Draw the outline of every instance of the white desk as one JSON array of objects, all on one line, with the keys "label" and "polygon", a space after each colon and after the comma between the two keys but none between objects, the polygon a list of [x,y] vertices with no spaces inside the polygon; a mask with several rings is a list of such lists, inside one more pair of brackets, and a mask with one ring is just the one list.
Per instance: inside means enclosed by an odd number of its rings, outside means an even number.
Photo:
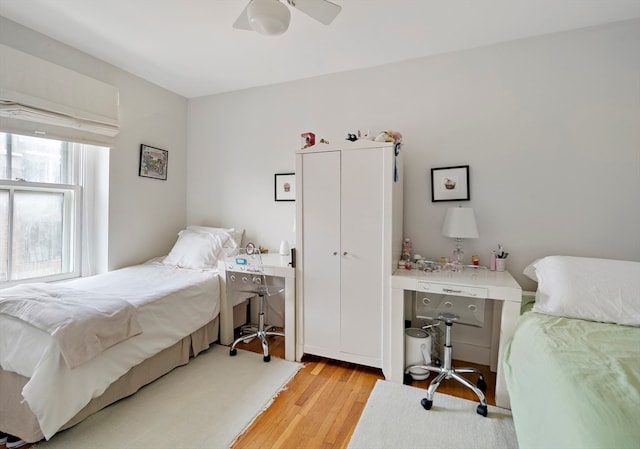
[{"label": "white desk", "polygon": [[[387,380],[402,383],[405,368],[404,359],[404,291],[442,293],[453,296],[471,296],[484,297],[494,300],[494,337],[491,341],[497,344],[498,348],[492,343],[492,361],[496,361],[496,387],[495,391],[496,405],[503,408],[510,408],[510,402],[504,378],[503,367],[503,359],[506,346],[512,337],[520,312],[522,289],[508,272],[466,270],[458,273],[426,273],[416,270],[408,270],[398,269],[392,277],[392,288],[391,303],[387,305],[385,313],[387,321],[383,327],[383,371]],[[501,305],[501,316],[499,311]]]},{"label": "white desk", "polygon": [[[288,265],[291,260],[290,256],[281,256],[277,253],[261,254],[265,275],[285,278],[285,289],[284,293],[285,305],[284,323],[285,331],[285,359],[290,360],[295,360],[295,269]],[[226,274],[226,267],[224,261],[220,261],[218,265],[220,276],[221,308],[220,315],[220,340],[223,345],[232,345],[234,338],[233,315],[233,306],[230,300],[230,295],[227,295]]]}]

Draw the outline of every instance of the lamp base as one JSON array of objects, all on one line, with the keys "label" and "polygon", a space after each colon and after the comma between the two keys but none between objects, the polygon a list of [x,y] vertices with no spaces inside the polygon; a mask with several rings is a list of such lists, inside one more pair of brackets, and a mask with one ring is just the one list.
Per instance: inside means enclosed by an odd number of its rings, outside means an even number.
[{"label": "lamp base", "polygon": [[454,249],[453,254],[453,258],[459,262],[461,265],[464,257],[464,252],[462,249],[462,239],[456,239],[456,249]]}]

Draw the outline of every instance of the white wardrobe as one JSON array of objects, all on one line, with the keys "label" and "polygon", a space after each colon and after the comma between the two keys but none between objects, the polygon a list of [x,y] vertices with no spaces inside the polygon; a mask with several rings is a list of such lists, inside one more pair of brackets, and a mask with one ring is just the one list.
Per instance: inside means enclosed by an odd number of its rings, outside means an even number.
[{"label": "white wardrobe", "polygon": [[376,367],[382,367],[382,337],[385,301],[389,301],[391,294],[391,275],[400,256],[402,239],[402,155],[392,144],[367,141],[345,142],[338,148],[320,144],[296,153],[297,217],[296,317],[297,321],[296,344],[296,359],[300,359],[304,353]]}]

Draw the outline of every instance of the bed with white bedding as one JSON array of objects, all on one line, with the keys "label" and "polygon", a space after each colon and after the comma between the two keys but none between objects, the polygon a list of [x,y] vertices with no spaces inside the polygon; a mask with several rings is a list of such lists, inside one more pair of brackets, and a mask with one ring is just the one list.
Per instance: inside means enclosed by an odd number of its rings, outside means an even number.
[{"label": "bed with white bedding", "polygon": [[[56,432],[75,424],[101,408],[136,391],[142,386],[180,365],[218,339],[220,302],[217,258],[225,244],[236,244],[227,233],[221,233],[219,227],[182,231],[170,254],[159,260],[99,275],[53,284],[11,287],[0,291],[0,430],[30,442],[52,437]],[[121,335],[111,336],[104,342],[104,333],[95,320],[86,326],[78,326],[75,320],[64,320],[74,332],[83,332],[76,338],[66,338],[73,342],[71,354],[78,354],[77,346],[82,346],[81,357],[71,357],[60,336],[62,326],[56,321],[57,331],[39,323],[41,313],[29,323],[20,313],[27,309],[41,309],[39,302],[16,306],[11,293],[32,292],[48,285],[52,287],[51,296],[70,307],[84,295],[91,306],[98,300],[109,306],[123,304],[134,311],[121,321],[127,329]],[[116,325],[110,321],[103,329],[113,329]],[[108,309],[106,315],[113,320],[113,310]]]},{"label": "bed with white bedding", "polygon": [[539,282],[535,300],[526,308],[519,321],[505,355],[504,366],[518,442],[520,449],[569,448],[638,448],[640,440],[640,263],[600,259],[552,256],[537,261],[524,272]]}]

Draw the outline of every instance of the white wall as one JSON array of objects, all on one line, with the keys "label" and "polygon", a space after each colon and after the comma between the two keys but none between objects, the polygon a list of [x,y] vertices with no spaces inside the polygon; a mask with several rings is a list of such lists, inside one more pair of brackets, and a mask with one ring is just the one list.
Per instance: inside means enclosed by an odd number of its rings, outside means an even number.
[{"label": "white wall", "polygon": [[[109,265],[110,270],[168,252],[179,230],[188,222],[246,227],[248,239],[275,249],[283,238],[293,241],[294,203],[273,202],[273,173],[294,171],[294,151],[300,146],[300,132],[311,131],[336,143],[358,128],[375,132],[389,128],[403,132],[405,139],[405,235],[413,239],[415,251],[433,257],[449,254],[454,244],[439,234],[447,203],[430,203],[429,168],[463,164],[471,165],[471,194],[480,230],[480,239],[466,242],[466,254],[478,253],[485,264],[489,253],[500,241],[511,254],[508,267],[526,289],[534,288],[519,272],[532,259],[547,254],[572,254],[640,260],[640,57],[640,20],[546,36],[374,68],[190,100],[185,99],[69,47],[0,17],[0,42],[119,87],[121,98],[121,130],[110,156]],[[140,143],[170,150],[167,182],[137,177]]]},{"label": "white wall", "polygon": [[[141,262],[154,256],[168,253],[176,238],[178,230],[185,226],[186,206],[186,134],[187,102],[185,98],[154,85],[85,54],[8,20],[0,16],[0,42],[9,46],[116,86],[120,93],[120,131],[114,147],[110,152],[109,198],[109,231],[108,268],[113,269]],[[169,150],[168,181],[138,177],[139,151],[141,143]]]},{"label": "white wall", "polygon": [[488,253],[500,243],[509,251],[508,268],[526,290],[535,286],[520,274],[525,265],[538,257],[553,253],[640,260],[640,50],[640,21],[632,21],[550,35],[363,70],[188,100],[187,222],[245,227],[249,240],[276,249],[281,238],[293,239],[294,203],[273,202],[273,173],[294,171],[294,152],[300,145],[300,132],[311,131],[336,143],[359,128],[374,132],[390,128],[404,133],[405,169],[405,236],[413,239],[415,252],[432,257],[450,254],[454,243],[440,234],[446,208],[458,203],[432,203],[430,197],[430,168],[467,164],[471,165],[471,201],[463,203],[475,209],[481,238],[465,242],[467,256],[477,252],[483,264],[488,264]]}]

